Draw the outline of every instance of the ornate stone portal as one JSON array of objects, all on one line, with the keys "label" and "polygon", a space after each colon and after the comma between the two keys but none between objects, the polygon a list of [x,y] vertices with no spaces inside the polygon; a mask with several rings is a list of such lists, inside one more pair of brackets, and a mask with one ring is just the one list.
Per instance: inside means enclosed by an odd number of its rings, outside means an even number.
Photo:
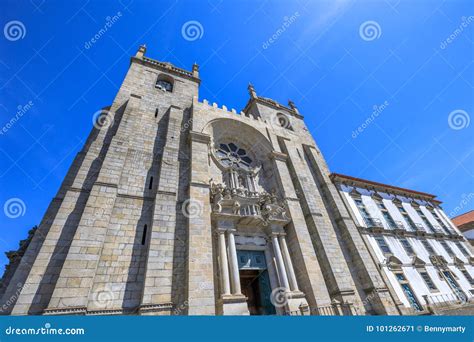
[{"label": "ornate stone portal", "polygon": [[[285,226],[292,221],[286,214],[288,210],[285,203],[277,198],[275,189],[271,194],[267,192],[258,185],[257,176],[261,167],[252,160],[244,149],[232,142],[228,144],[221,143],[213,154],[214,160],[222,171],[223,183],[211,182],[211,199],[213,228],[218,234],[218,254],[221,289],[221,297],[219,303],[219,308],[223,314],[249,314],[248,303],[249,298],[242,294],[241,281],[239,272],[238,251],[263,251],[265,263],[258,269],[262,271],[257,277],[266,277],[270,273],[271,293],[261,293],[262,288],[258,293],[252,293],[252,296],[267,297],[280,313],[303,312],[309,313],[308,304],[303,293],[299,290],[285,236]],[[278,297],[283,301],[278,304]],[[270,262],[275,259],[275,263]]]}]

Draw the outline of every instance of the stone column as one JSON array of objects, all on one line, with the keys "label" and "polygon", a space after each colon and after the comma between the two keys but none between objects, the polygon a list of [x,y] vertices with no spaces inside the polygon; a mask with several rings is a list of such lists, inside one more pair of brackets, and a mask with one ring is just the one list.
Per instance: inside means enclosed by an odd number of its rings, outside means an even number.
[{"label": "stone column", "polygon": [[238,180],[236,179],[236,175],[234,171],[232,169],[230,172],[231,188],[237,188],[238,186]]},{"label": "stone column", "polygon": [[280,244],[282,251],[283,257],[287,270],[290,285],[290,289],[293,291],[299,291],[291,259],[287,245],[285,236],[280,234],[279,239]]},{"label": "stone column", "polygon": [[230,293],[229,273],[228,264],[226,244],[225,230],[218,230],[219,238],[219,253],[220,271],[222,291],[222,295],[229,295]]},{"label": "stone column", "polygon": [[237,254],[235,244],[235,240],[233,230],[229,230],[228,233],[229,253],[231,270],[232,292],[233,294],[240,295],[241,293],[241,289],[238,264],[237,258]]},{"label": "stone column", "polygon": [[286,271],[285,266],[282,255],[278,239],[278,237],[276,234],[272,234],[272,242],[276,259],[277,265],[279,271],[280,281],[280,286],[284,287],[286,289],[290,289],[290,288]]}]

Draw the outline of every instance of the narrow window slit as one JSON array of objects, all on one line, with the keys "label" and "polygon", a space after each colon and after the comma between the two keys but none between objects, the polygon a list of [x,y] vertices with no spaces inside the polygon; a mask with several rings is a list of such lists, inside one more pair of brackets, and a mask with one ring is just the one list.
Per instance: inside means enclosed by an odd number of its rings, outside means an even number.
[{"label": "narrow window slit", "polygon": [[147,225],[145,224],[144,226],[142,238],[141,243],[143,245],[145,244],[147,232]]},{"label": "narrow window slit", "polygon": [[150,177],[149,187],[147,187],[151,190],[152,189],[153,181],[153,177]]}]

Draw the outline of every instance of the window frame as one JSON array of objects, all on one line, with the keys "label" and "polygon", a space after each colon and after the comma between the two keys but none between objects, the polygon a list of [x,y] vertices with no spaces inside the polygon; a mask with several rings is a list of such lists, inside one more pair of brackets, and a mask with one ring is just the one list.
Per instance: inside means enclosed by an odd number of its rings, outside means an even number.
[{"label": "window frame", "polygon": [[[426,269],[417,269],[417,270],[424,282],[430,292],[439,292],[439,290],[433,280]],[[422,275],[425,274],[427,278],[426,280],[424,276]],[[433,284],[432,285],[431,287],[429,283]]]},{"label": "window frame", "polygon": [[[403,237],[401,237],[398,239],[404,250],[406,252],[408,256],[412,256],[416,254],[413,248],[413,247],[407,238]],[[405,242],[406,244],[403,243]]]},{"label": "window frame", "polygon": [[456,254],[453,250],[448,244],[447,241],[444,240],[440,240],[440,244],[441,244],[443,248],[447,253],[450,257],[455,257],[456,255]]},{"label": "window frame", "polygon": [[[383,235],[378,235],[380,236],[374,236],[374,238],[376,241],[379,248],[385,256],[389,255],[393,255],[393,253],[391,249]],[[386,247],[387,251],[384,251],[384,247]],[[384,245],[380,244],[383,242]]]},{"label": "window frame", "polygon": [[471,255],[466,247],[461,244],[463,243],[459,241],[455,241],[455,243],[456,247],[460,250],[463,255],[468,258],[472,256]]},{"label": "window frame", "polygon": [[[420,241],[425,249],[427,251],[428,255],[433,256],[431,255],[436,255],[436,251],[435,250],[431,244],[427,239],[420,239]],[[428,246],[430,247],[427,247]]]}]

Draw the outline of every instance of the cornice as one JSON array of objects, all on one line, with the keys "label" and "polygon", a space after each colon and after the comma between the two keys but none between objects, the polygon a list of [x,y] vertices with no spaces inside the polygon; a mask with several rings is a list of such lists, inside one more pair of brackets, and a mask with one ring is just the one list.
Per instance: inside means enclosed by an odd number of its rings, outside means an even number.
[{"label": "cornice", "polygon": [[178,76],[187,78],[200,84],[201,80],[198,78],[193,76],[192,72],[176,67],[170,63],[162,62],[152,59],[143,56],[142,58],[135,57],[131,57],[131,63],[135,62],[136,63],[143,65],[165,72]]}]

